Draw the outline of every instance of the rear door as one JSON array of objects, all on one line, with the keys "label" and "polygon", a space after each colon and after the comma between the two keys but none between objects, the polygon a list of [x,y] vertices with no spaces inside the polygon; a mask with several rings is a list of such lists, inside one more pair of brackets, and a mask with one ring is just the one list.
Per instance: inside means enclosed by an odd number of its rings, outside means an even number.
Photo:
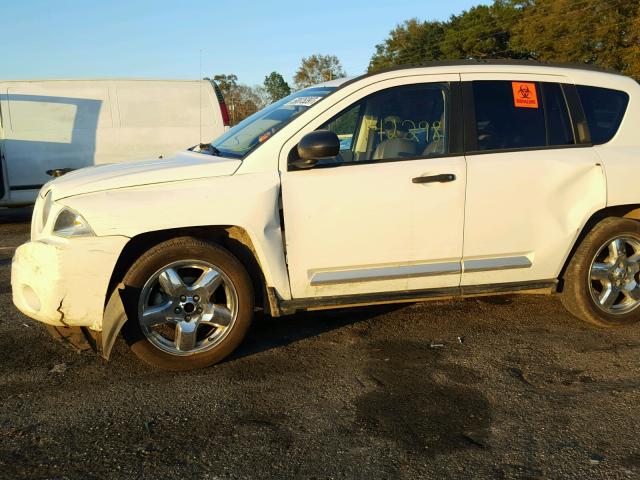
[{"label": "rear door", "polygon": [[559,77],[485,74],[462,75],[467,111],[467,131],[466,142],[467,176],[462,285],[479,285],[556,279],[570,250],[587,219],[606,204],[606,185],[602,167],[585,134],[582,115],[573,84],[558,84]]}]

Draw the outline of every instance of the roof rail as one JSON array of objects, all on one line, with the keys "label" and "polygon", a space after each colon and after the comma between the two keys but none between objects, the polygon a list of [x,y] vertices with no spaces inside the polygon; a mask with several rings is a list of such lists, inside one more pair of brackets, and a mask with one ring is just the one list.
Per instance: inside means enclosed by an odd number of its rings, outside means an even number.
[{"label": "roof rail", "polygon": [[501,59],[483,58],[481,59],[473,58],[467,59],[431,61],[422,63],[400,65],[386,68],[355,77],[339,86],[340,89],[354,82],[373,75],[389,72],[417,68],[424,68],[448,66],[489,65],[509,65],[532,66],[544,66],[560,68],[566,68],[591,71],[626,76],[615,70],[605,68],[591,64],[568,62],[550,62],[533,59]]}]

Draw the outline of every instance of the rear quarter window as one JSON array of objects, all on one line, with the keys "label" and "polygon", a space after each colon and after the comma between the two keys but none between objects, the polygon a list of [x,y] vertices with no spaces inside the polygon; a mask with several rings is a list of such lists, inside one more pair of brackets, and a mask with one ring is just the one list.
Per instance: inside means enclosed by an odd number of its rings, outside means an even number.
[{"label": "rear quarter window", "polygon": [[603,144],[611,140],[618,130],[627,108],[629,97],[625,92],[606,88],[578,85],[577,88],[588,124],[593,145]]}]

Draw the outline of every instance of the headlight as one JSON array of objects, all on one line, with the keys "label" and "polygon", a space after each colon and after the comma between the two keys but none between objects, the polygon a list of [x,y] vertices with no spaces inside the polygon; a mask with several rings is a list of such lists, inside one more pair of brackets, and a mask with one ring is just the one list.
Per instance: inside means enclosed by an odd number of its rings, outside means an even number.
[{"label": "headlight", "polygon": [[53,229],[53,234],[64,237],[94,236],[95,234],[85,219],[78,213],[68,208],[63,208],[57,216]]}]

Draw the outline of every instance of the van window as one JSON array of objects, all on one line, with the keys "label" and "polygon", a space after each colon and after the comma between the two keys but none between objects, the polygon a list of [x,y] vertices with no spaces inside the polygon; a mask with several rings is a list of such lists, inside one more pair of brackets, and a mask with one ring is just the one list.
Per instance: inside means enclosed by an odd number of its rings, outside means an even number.
[{"label": "van window", "polygon": [[624,116],[629,101],[629,97],[627,93],[621,91],[604,88],[578,85],[577,88],[585,114],[590,131],[592,143],[596,145],[605,143],[611,140],[616,133]]},{"label": "van window", "polygon": [[341,148],[340,154],[336,159],[320,161],[320,164],[326,164],[397,160],[423,158],[447,154],[449,150],[449,143],[450,89],[448,83],[431,83],[394,87],[372,94],[347,108],[319,128],[334,131],[339,136]]},{"label": "van window", "polygon": [[38,85],[9,88],[7,93],[11,131],[22,135],[27,134],[37,134],[39,140],[55,142],[70,143],[73,137],[82,134],[90,134],[94,135],[97,128],[111,127],[111,114],[108,99],[107,89],[95,87],[61,87],[54,84],[43,87]]}]

